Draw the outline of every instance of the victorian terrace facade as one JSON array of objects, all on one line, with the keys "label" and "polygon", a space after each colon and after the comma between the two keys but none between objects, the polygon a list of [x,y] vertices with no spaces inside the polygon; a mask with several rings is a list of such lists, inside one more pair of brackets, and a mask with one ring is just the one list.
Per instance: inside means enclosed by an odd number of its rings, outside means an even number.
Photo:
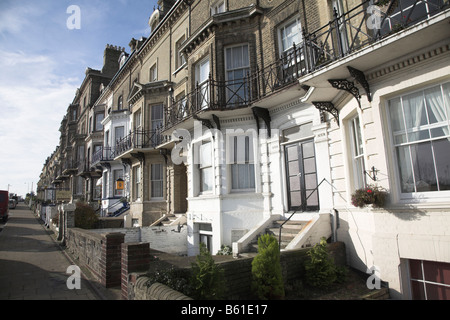
[{"label": "victorian terrace facade", "polygon": [[[77,160],[90,161],[84,149],[97,150],[93,167],[103,174],[101,183],[95,182],[97,175],[77,170],[70,174],[73,191],[89,191],[101,184],[106,212],[110,202],[123,196],[128,197],[130,208],[127,215],[135,227],[156,224],[169,215],[180,214],[187,220],[188,255],[196,255],[202,242],[215,254],[223,245],[232,246],[234,255],[246,255],[261,232],[274,232],[284,250],[314,245],[322,237],[345,242],[349,265],[365,272],[369,270],[387,285],[393,298],[442,298],[449,294],[450,279],[438,276],[450,268],[450,235],[448,159],[450,155],[450,30],[449,0],[397,0],[389,1],[355,0],[269,0],[247,0],[161,1],[149,20],[152,30],[150,37],[130,41],[130,55],[123,54],[120,69],[98,99],[90,100],[93,120],[97,111],[106,110],[103,126],[103,147],[98,146],[86,136],[89,122],[88,112],[77,111],[77,129],[67,146],[72,151],[63,154]],[[386,202],[358,206],[353,196],[358,189],[370,195],[381,188],[387,195]],[[82,108],[87,87],[83,86],[70,108]],[[113,188],[117,180],[124,181],[124,190],[119,192]],[[72,110],[62,122],[68,126]],[[91,179],[87,186],[80,184]]]}]

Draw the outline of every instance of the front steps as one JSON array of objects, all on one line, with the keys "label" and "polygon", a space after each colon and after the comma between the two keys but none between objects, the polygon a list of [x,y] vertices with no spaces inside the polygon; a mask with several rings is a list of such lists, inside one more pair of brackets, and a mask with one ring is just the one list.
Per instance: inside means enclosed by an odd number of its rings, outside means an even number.
[{"label": "front steps", "polygon": [[[273,234],[280,244],[280,250],[290,250],[309,247],[319,242],[322,237],[328,239],[331,235],[331,221],[330,214],[323,213],[319,213],[302,220],[281,220],[277,219],[265,224],[265,227],[259,229],[259,233],[254,233],[250,237],[250,233],[243,237],[240,241],[244,238],[248,238],[247,245],[241,246],[241,251],[238,245],[233,244],[233,254],[237,257],[252,257],[256,255],[258,247],[257,240],[261,234],[268,233]],[[280,225],[281,229],[281,238],[280,235]],[[235,253],[235,248],[238,249]]]},{"label": "front steps", "polygon": [[[280,244],[280,248],[281,250],[285,249],[288,245],[302,230],[308,223],[308,221],[289,221],[285,222],[284,220],[275,220],[270,227],[265,228],[265,233],[274,235],[277,240]],[[259,236],[251,242],[247,248],[246,252],[241,254],[243,256],[253,256],[257,254],[258,248],[257,239],[258,241]],[[280,226],[281,227],[281,238],[280,236]],[[282,239],[280,243],[280,238]]]},{"label": "front steps", "polygon": [[186,224],[186,215],[184,214],[168,214],[166,215],[154,222],[151,226],[165,226],[182,225]]}]

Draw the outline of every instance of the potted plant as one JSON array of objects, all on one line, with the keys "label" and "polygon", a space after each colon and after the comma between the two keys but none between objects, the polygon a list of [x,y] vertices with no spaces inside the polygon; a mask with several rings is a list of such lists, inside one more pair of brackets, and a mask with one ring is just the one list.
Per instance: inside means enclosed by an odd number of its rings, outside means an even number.
[{"label": "potted plant", "polygon": [[353,193],[351,198],[352,204],[356,207],[362,208],[366,206],[371,205],[377,208],[384,207],[388,193],[382,188],[378,186],[373,185],[369,185],[365,187],[358,189]]}]

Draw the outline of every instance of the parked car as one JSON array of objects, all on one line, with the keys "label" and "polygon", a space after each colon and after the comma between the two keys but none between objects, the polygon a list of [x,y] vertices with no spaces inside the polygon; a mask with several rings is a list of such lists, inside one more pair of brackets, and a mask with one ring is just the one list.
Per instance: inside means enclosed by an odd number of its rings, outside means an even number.
[{"label": "parked car", "polygon": [[0,190],[0,219],[1,219],[4,221],[2,222],[6,222],[9,216],[9,192],[7,191]]},{"label": "parked car", "polygon": [[9,199],[9,209],[15,209],[16,207],[16,200],[14,199]]}]

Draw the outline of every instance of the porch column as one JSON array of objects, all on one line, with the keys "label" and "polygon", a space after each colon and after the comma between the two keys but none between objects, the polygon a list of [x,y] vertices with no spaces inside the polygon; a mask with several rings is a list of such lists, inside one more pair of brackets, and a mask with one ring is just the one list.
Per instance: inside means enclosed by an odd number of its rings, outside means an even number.
[{"label": "porch column", "polygon": [[314,139],[316,155],[317,169],[317,182],[320,183],[323,179],[327,179],[319,186],[319,195],[320,213],[330,213],[334,207],[333,198],[333,190],[331,185],[332,181],[331,172],[331,163],[329,145],[328,129],[329,123],[321,123],[312,127],[312,130],[314,134]]}]

